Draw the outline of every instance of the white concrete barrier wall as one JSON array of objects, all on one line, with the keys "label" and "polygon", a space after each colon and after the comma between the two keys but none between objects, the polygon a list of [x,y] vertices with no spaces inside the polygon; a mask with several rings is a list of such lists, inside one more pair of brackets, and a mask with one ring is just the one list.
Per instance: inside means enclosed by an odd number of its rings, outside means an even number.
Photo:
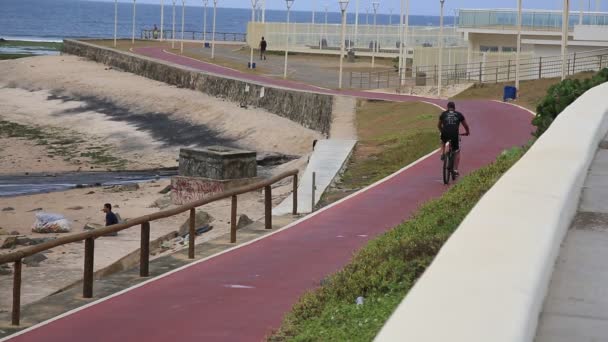
[{"label": "white concrete barrier wall", "polygon": [[608,84],[590,90],[564,111],[555,121],[551,127],[516,165],[510,169],[478,203],[441,250],[436,258],[390,318],[375,341],[445,342],[532,341],[535,335],[539,316],[562,240],[577,210],[581,190],[589,166],[601,140],[608,130]]}]

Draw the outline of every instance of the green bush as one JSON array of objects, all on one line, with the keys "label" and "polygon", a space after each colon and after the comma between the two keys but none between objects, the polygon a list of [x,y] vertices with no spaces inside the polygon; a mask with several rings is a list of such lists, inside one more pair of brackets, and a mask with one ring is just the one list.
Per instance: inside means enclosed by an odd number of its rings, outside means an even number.
[{"label": "green bush", "polygon": [[[442,246],[478,201],[513,164],[523,155],[525,149],[520,148],[506,151],[498,157],[497,161],[465,177],[440,198],[429,202],[422,206],[412,218],[370,242],[353,256],[353,260],[345,268],[326,279],[321,287],[304,295],[286,316],[280,329],[268,338],[269,341],[366,341],[372,340],[415,282],[430,264]],[[360,295],[366,299],[363,305],[356,305],[355,301]]]},{"label": "green bush", "polygon": [[541,136],[549,127],[558,115],[567,107],[588,90],[603,83],[608,82],[608,67],[597,73],[596,75],[589,79],[582,81],[575,79],[567,79],[550,87],[546,96],[537,107],[537,114],[533,121],[533,125],[538,128],[534,134],[537,137]]}]

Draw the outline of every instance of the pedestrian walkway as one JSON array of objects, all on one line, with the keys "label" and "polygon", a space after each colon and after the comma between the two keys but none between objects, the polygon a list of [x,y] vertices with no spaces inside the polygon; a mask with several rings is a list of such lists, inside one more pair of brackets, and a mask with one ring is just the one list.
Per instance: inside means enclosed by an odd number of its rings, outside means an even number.
[{"label": "pedestrian walkway", "polygon": [[536,342],[589,342],[608,341],[608,298],[607,294],[608,274],[608,151],[608,140],[605,140],[595,157],[584,185],[579,211],[562,245],[555,267],[537,330]]},{"label": "pedestrian walkway", "polygon": [[[298,188],[298,213],[308,213],[312,212],[313,206],[317,204],[325,191],[344,167],[356,144],[356,140],[335,140],[331,139],[318,141],[313,152],[306,169],[300,180]],[[292,212],[293,199],[293,195],[289,195],[283,202],[273,209],[273,215],[284,215]],[[314,185],[315,189],[313,199],[313,172],[314,174]]]}]

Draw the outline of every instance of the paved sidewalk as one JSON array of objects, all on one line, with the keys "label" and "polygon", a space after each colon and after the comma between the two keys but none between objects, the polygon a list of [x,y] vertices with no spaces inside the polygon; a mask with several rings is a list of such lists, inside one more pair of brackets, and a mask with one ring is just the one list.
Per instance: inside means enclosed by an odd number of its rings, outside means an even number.
[{"label": "paved sidewalk", "polygon": [[[584,185],[579,211],[562,245],[552,277],[548,293],[540,319],[535,342],[593,342],[608,341],[608,149],[600,148],[592,164]],[[603,146],[608,145],[605,140]]]},{"label": "paved sidewalk", "polygon": [[[318,141],[306,169],[299,182],[298,189],[298,213],[308,213],[312,212],[313,206],[313,195],[312,191],[313,181],[313,171],[315,174],[315,190],[314,205],[318,203],[327,188],[334,180],[339,173],[344,167],[356,144],[356,140],[335,140],[331,139]],[[286,199],[273,209],[273,215],[284,215],[292,212],[293,194],[290,194]]]}]

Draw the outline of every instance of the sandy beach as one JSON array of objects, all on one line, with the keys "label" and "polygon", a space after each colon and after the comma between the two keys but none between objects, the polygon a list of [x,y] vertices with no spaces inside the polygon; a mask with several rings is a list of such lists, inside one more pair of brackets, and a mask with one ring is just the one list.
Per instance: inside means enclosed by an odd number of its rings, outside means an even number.
[{"label": "sandy beach", "polygon": [[[176,167],[180,148],[218,144],[244,148],[262,153],[275,152],[300,158],[268,170],[270,175],[289,169],[304,169],[314,139],[322,138],[320,134],[288,120],[255,108],[244,109],[233,103],[210,97],[202,93],[178,88],[110,68],[72,56],[46,56],[0,62],[0,174],[49,173],[147,169]],[[108,201],[125,220],[162,210],[153,203],[164,196],[158,192],[170,184],[167,178],[139,184],[139,190],[125,191],[99,187],[17,197],[0,198],[0,232],[9,233],[14,231],[24,237],[55,237],[59,234],[32,234],[36,211],[63,214],[71,222],[72,233],[81,232],[86,223],[104,224],[104,217],[101,208]],[[22,305],[35,301],[81,279],[84,253],[83,244],[75,243],[53,249],[38,267],[25,266],[23,273]],[[139,247],[139,228],[131,228],[114,237],[101,237],[96,243],[95,270],[105,268]],[[228,233],[230,201],[222,201],[200,208],[215,218],[212,230],[197,238],[197,243]],[[239,197],[239,212],[255,220],[262,218],[264,211],[262,193],[252,193]],[[152,222],[151,240],[177,230],[187,219],[187,214]],[[292,189],[289,179],[273,188],[273,203],[278,204]],[[0,293],[0,310],[10,310],[10,290]],[[11,289],[12,276],[0,276],[0,289]],[[177,245],[163,251],[168,254],[181,246]],[[9,236],[0,234],[0,246]],[[11,249],[0,249],[0,253],[8,253]]]}]

